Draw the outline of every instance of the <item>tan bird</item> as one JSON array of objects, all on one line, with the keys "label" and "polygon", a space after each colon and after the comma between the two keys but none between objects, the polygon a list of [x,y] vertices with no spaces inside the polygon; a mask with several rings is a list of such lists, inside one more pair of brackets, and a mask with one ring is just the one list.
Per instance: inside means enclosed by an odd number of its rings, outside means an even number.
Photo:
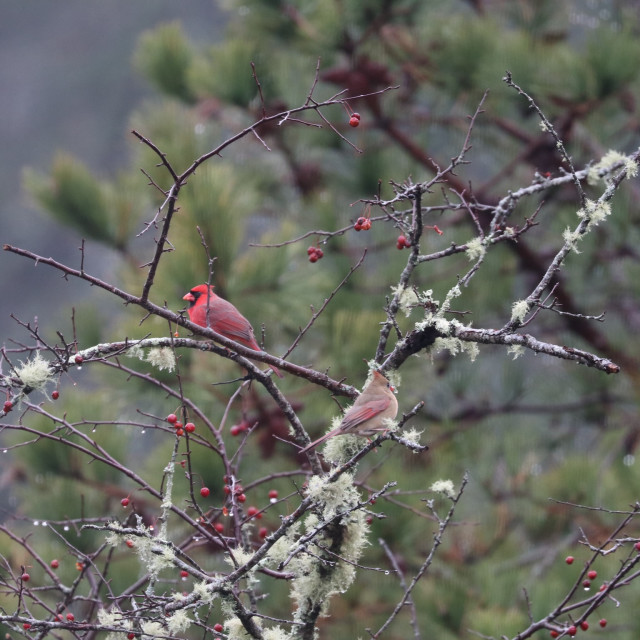
[{"label": "tan bird", "polygon": [[386,377],[377,371],[374,371],[372,379],[355,401],[353,405],[345,414],[340,425],[328,433],[306,446],[300,453],[305,453],[334,436],[349,434],[364,436],[373,436],[388,429],[387,419],[395,419],[398,411],[398,404],[390,384]]}]

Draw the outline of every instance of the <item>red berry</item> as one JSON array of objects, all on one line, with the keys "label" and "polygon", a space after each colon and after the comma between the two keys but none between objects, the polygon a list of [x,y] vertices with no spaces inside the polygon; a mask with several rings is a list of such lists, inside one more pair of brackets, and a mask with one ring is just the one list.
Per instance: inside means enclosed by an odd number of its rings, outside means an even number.
[{"label": "red berry", "polygon": [[77,354],[74,359],[76,364],[81,365],[83,362],[83,357],[79,354]]},{"label": "red berry", "polygon": [[173,422],[173,427],[176,429],[181,429],[183,425],[182,422],[178,421],[177,420],[174,424]]},{"label": "red berry", "polygon": [[127,547],[132,548],[134,546],[134,542],[131,540],[126,540],[126,543]]},{"label": "red berry", "polygon": [[363,229],[367,220],[365,217],[359,217],[356,222],[353,228],[357,231],[359,231]]},{"label": "red berry", "polygon": [[184,435],[184,430],[181,428],[180,428],[176,430],[176,436],[180,437]]},{"label": "red berry", "polygon": [[261,527],[258,533],[259,537],[263,539],[267,537],[268,533],[268,529],[265,527]]},{"label": "red berry", "polygon": [[572,556],[567,556],[565,560],[566,564],[571,565],[574,561],[574,557]]},{"label": "red berry", "polygon": [[130,499],[127,497],[126,497],[121,500],[121,505],[126,508],[130,503]]},{"label": "red berry", "polygon": [[597,571],[593,570],[590,570],[587,575],[590,580],[594,580],[597,576]]},{"label": "red berry", "polygon": [[585,589],[586,590],[590,589],[591,585],[591,584],[590,580],[586,579],[582,582],[582,585]]},{"label": "red berry", "polygon": [[223,490],[226,495],[229,495],[231,492],[231,487],[228,485],[224,485]]},{"label": "red berry", "polygon": [[207,487],[202,487],[200,491],[200,495],[203,497],[208,497],[210,493],[210,489]]},{"label": "red berry", "polygon": [[175,424],[176,423],[178,419],[176,415],[172,413],[167,416],[166,421],[171,424]]},{"label": "red berry", "polygon": [[185,425],[184,430],[189,433],[193,433],[195,430],[195,426],[193,423],[189,422]]},{"label": "red berry", "polygon": [[353,116],[352,116],[349,121],[349,125],[352,127],[356,127],[359,125],[360,121],[360,119]]},{"label": "red berry", "polygon": [[217,632],[222,632],[223,630],[223,625],[219,623],[216,623],[213,628],[214,631]]},{"label": "red berry", "polygon": [[25,572],[21,575],[21,579],[24,583],[25,582],[29,581],[30,577],[31,576],[27,573]]},{"label": "red berry", "polygon": [[351,116],[353,118],[357,118],[355,119],[360,120],[361,117],[359,113],[357,112],[353,112]]},{"label": "red berry", "polygon": [[75,617],[73,613],[70,613],[66,614],[66,619],[69,621],[74,621],[75,619]]},{"label": "red berry", "polygon": [[318,257],[314,252],[309,258],[309,262],[314,263],[318,261]]},{"label": "red berry", "polygon": [[7,413],[11,411],[13,407],[13,403],[10,401],[8,400],[4,402],[4,412]]},{"label": "red berry", "polygon": [[216,524],[215,522],[214,528],[218,533],[222,533],[224,530],[224,526],[221,522],[217,522]]},{"label": "red berry", "polygon": [[237,495],[237,500],[242,503],[244,503],[246,500],[246,496],[244,493],[240,493],[242,494]]},{"label": "red berry", "polygon": [[605,628],[607,624],[607,620],[603,618],[599,622],[599,624],[601,628]]},{"label": "red berry", "polygon": [[557,638],[559,636],[559,632],[555,630],[551,630],[550,632],[550,636],[553,638]]},{"label": "red berry", "polygon": [[23,629],[27,630],[31,628],[31,624],[29,623],[23,623]]},{"label": "red berry", "polygon": [[636,550],[640,552],[640,541],[636,542],[634,546]]},{"label": "red berry", "polygon": [[585,631],[589,629],[589,625],[587,621],[582,621],[580,624],[581,629]]},{"label": "red berry", "polygon": [[309,246],[307,250],[307,254],[310,255],[314,254],[316,251],[316,247],[313,246]]},{"label": "red berry", "polygon": [[230,429],[230,434],[233,436],[238,436],[242,431],[242,430],[239,425],[233,425]]},{"label": "red berry", "polygon": [[269,491],[268,496],[270,500],[276,500],[278,497],[278,491],[274,489],[273,489]]},{"label": "red berry", "polygon": [[127,636],[128,640],[134,640],[135,636],[136,635],[132,632],[131,632],[127,634]]},{"label": "red berry", "polygon": [[257,507],[253,506],[249,506],[247,510],[247,514],[250,518],[251,517],[255,516],[258,512],[259,511]]},{"label": "red berry", "polygon": [[57,569],[59,566],[59,562],[57,559],[53,559],[50,564],[50,567],[53,569]]},{"label": "red berry", "polygon": [[568,634],[573,637],[574,636],[576,635],[577,631],[577,629],[575,625],[573,625],[568,628]]},{"label": "red berry", "polygon": [[59,391],[55,390],[52,393],[52,398],[53,400],[57,400],[59,397]]},{"label": "red berry", "polygon": [[397,239],[397,244],[396,242],[397,249],[401,250],[406,247],[410,247],[410,243],[409,243],[404,235],[400,235]]},{"label": "red berry", "polygon": [[181,570],[180,573],[181,578],[187,578],[189,574],[188,573],[186,570]]}]

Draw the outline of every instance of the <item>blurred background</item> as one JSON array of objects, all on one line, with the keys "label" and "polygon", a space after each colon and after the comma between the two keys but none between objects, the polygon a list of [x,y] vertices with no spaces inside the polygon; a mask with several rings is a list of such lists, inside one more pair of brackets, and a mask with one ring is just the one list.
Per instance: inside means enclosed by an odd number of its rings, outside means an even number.
[{"label": "blurred background", "polygon": [[[56,152],[63,150],[78,157],[100,176],[107,177],[117,171],[130,156],[131,142],[127,122],[135,105],[154,95],[149,82],[134,68],[133,53],[141,32],[162,22],[178,19],[194,42],[212,42],[222,37],[226,15],[212,0],[195,0],[185,9],[168,0],[144,0],[134,5],[124,0],[115,0],[107,5],[92,6],[80,0],[71,0],[60,4],[35,4],[3,3],[0,24],[0,51],[5,62],[0,70],[2,86],[0,132],[2,142],[0,188],[4,196],[0,212],[1,242],[30,248],[40,253],[77,262],[81,235],[42,212],[21,186],[25,167],[47,170]],[[2,252],[0,256],[0,333],[2,340],[24,338],[22,331],[9,316],[11,312],[24,321],[53,314],[56,319],[69,318],[73,301],[79,297],[91,296],[98,305],[101,297],[80,283],[60,281],[59,276]],[[89,254],[93,272],[108,277],[118,260],[117,255],[99,243],[90,243]]]}]

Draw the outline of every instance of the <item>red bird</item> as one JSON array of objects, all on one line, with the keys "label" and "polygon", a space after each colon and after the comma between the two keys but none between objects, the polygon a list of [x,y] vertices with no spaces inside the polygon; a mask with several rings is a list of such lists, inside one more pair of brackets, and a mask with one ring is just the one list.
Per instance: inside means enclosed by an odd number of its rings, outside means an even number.
[{"label": "red bird", "polygon": [[[205,283],[191,289],[183,298],[191,304],[187,310],[190,318],[193,323],[203,327],[208,327],[224,337],[234,341],[256,351],[262,351],[256,341],[251,324],[237,309],[234,305],[216,295],[213,290],[214,286],[208,287]],[[283,374],[275,366],[269,365],[276,375],[282,378]]]}]

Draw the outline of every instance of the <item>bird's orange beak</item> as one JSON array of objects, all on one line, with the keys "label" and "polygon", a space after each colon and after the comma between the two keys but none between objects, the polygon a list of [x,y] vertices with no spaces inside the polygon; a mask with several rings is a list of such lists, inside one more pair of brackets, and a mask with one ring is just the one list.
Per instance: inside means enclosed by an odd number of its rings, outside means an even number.
[{"label": "bird's orange beak", "polygon": [[195,296],[190,292],[183,296],[183,300],[185,300],[191,303],[195,301]]}]

